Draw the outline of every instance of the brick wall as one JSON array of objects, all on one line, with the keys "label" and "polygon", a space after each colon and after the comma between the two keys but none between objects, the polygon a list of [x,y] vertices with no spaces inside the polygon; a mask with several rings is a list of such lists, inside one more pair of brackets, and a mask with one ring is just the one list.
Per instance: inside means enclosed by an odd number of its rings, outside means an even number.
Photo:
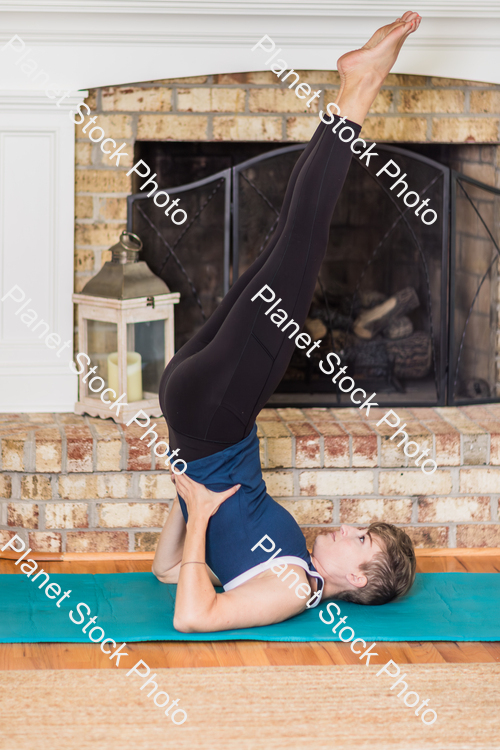
[{"label": "brick wall", "polygon": [[[500,547],[500,404],[482,407],[397,409],[398,414],[407,425],[405,431],[424,449],[428,447],[439,468],[428,477],[410,461],[390,437],[395,432],[386,425],[375,426],[385,410],[372,411],[368,420],[356,409],[265,409],[258,418],[262,466],[269,493],[293,513],[311,545],[316,535],[344,523],[362,525],[381,519],[405,527],[418,547]],[[72,415],[0,415],[1,466],[0,481],[0,544],[17,532],[23,536],[33,550],[58,552],[146,551],[153,550],[174,496],[174,488],[162,463],[155,464],[154,450],[139,439],[143,431],[138,426],[122,427],[113,422]]]}]

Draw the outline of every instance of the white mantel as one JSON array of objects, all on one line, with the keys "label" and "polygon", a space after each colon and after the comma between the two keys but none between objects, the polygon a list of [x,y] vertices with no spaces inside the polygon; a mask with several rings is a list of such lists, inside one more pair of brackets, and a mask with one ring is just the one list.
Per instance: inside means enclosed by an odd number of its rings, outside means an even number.
[{"label": "white mantel", "polygon": [[[377,26],[393,20],[408,8],[402,1],[386,0],[142,0],[0,0],[0,45],[17,33],[27,44],[38,64],[47,71],[56,71],[57,82],[64,88],[76,89],[173,77],[263,69],[263,58],[250,47],[266,33],[283,49],[283,55],[290,66],[301,69],[335,69],[338,56],[348,50],[362,45]],[[464,0],[421,0],[412,7],[424,17],[417,34],[407,42],[394,69],[397,73],[422,74],[500,83],[500,1],[480,0],[476,3]],[[29,88],[29,80],[18,70],[2,62],[0,69],[0,89]]]}]

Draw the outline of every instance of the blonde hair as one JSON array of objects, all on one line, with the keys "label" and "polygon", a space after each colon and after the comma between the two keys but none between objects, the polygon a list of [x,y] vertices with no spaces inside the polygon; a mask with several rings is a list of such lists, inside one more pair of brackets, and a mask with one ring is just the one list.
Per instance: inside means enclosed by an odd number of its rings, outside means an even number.
[{"label": "blonde hair", "polygon": [[360,570],[367,576],[367,583],[365,587],[346,590],[335,595],[335,599],[364,604],[378,605],[386,603],[405,594],[411,587],[415,579],[416,567],[416,559],[413,544],[409,536],[401,529],[391,524],[376,521],[369,526],[366,533],[371,539],[376,538],[382,548],[371,560],[360,565]]}]

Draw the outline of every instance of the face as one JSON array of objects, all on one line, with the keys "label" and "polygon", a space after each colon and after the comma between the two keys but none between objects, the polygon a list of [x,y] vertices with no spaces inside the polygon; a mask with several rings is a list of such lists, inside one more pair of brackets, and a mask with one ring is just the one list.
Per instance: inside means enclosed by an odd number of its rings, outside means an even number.
[{"label": "face", "polygon": [[332,584],[339,587],[338,591],[349,587],[348,584],[359,587],[366,585],[366,577],[360,569],[360,565],[372,559],[382,548],[374,536],[370,539],[366,532],[367,530],[341,524],[340,531],[321,535],[316,538],[313,549],[313,558],[319,565],[319,569]]}]

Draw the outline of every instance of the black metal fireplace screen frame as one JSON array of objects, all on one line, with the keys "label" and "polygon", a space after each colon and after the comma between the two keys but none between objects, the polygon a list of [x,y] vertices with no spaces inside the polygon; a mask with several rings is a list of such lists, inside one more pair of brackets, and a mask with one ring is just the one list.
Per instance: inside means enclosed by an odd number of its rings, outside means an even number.
[{"label": "black metal fireplace screen frame", "polygon": [[[377,145],[377,149],[391,154],[404,156],[432,166],[439,173],[420,191],[421,197],[438,179],[442,178],[442,204],[441,229],[442,235],[440,319],[449,335],[440,337],[438,357],[433,329],[432,307],[429,303],[429,310],[434,376],[437,398],[431,402],[418,402],[419,406],[441,406],[468,403],[455,397],[461,354],[468,323],[479,292],[488,272],[484,276],[471,305],[459,345],[455,340],[455,318],[453,308],[455,289],[455,264],[457,191],[467,192],[464,185],[468,183],[500,197],[500,191],[415,152],[390,145]],[[296,144],[272,150],[200,180],[165,190],[171,195],[178,196],[201,187],[213,185],[213,189],[195,214],[189,217],[174,242],[168,241],[151,219],[141,208],[141,202],[148,199],[147,193],[135,193],[127,197],[127,231],[134,231],[134,219],[137,210],[166,249],[165,261],[160,269],[155,271],[160,277],[167,262],[172,258],[185,278],[198,305],[203,321],[206,316],[195,286],[183,265],[178,249],[183,239],[221,187],[224,193],[223,242],[223,294],[227,294],[231,281],[231,264],[233,284],[240,274],[239,201],[240,179],[244,179],[260,196],[274,212],[275,220],[270,227],[259,251],[261,252],[276,226],[279,212],[262,191],[243,172],[249,168],[271,158],[303,150],[307,144]],[[430,278],[421,244],[406,216],[409,210],[380,180],[379,186],[397,209],[397,216],[374,251],[373,256],[381,244],[386,242],[400,221],[404,222],[419,252],[426,275],[428,295],[430,301]],[[479,212],[475,209],[495,249],[489,271],[500,254],[500,249],[492,233],[492,228],[488,227]],[[500,400],[494,396],[470,399],[469,403],[491,403]],[[400,406],[413,406],[414,402],[397,401]],[[373,179],[377,179],[365,165],[359,162]],[[153,201],[154,194],[149,197]]]},{"label": "black metal fireplace screen frame", "polygon": [[[485,184],[457,171],[451,170],[450,233],[450,247],[454,250],[450,254],[450,309],[448,331],[449,329],[449,361],[450,365],[448,369],[448,405],[471,403],[476,404],[498,402],[499,397],[479,398],[468,401],[464,398],[458,399],[455,396],[458,384],[460,363],[468,325],[481,289],[496,262],[500,269],[500,247],[492,232],[493,227],[489,227],[475,205],[465,186],[469,185],[477,187],[493,195],[500,196],[500,190]],[[457,197],[459,193],[464,195],[476,214],[493,246],[491,261],[483,275],[468,310],[464,327],[458,343],[455,337],[455,319],[453,302],[456,298],[457,235]],[[496,304],[500,303],[500,298]]]}]

